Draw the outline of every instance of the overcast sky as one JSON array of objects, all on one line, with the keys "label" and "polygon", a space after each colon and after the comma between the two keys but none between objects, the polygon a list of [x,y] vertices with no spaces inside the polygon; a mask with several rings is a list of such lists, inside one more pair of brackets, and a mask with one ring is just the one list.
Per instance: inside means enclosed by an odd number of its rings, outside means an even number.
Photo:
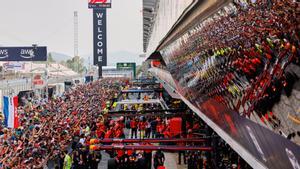
[{"label": "overcast sky", "polygon": [[[79,17],[79,55],[86,55],[92,53],[93,45],[92,10],[88,9],[87,4],[87,0],[0,0],[0,45],[5,46],[24,46],[36,43],[41,46],[43,45],[48,46],[48,51],[54,52],[53,51],[62,53],[73,56],[74,51],[73,44],[73,15],[74,11],[78,11]],[[112,9],[108,9],[108,27],[108,52],[124,51],[128,51],[136,53],[142,53],[142,0],[113,0]]]}]

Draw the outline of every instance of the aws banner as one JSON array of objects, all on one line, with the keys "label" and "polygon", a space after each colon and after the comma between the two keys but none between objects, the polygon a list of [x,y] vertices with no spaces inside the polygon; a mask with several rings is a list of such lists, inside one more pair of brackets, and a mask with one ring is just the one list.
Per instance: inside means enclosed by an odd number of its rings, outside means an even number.
[{"label": "aws banner", "polygon": [[106,22],[106,9],[93,9],[94,35],[94,65],[102,66],[106,66],[107,64],[107,41]]},{"label": "aws banner", "polygon": [[47,59],[47,48],[45,47],[0,47],[0,61],[46,61]]}]

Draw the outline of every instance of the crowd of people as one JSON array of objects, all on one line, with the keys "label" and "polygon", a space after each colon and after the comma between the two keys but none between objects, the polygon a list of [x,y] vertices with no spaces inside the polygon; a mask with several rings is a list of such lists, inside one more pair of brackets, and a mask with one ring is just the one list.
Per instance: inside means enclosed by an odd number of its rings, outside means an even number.
[{"label": "crowd of people", "polygon": [[[48,101],[44,100],[29,99],[25,105],[20,106],[18,111],[20,127],[16,129],[9,129],[1,124],[0,129],[0,169],[37,169],[41,168],[70,169],[97,169],[102,159],[101,152],[90,147],[90,140],[95,138],[99,139],[118,138],[123,138],[127,137],[134,138],[173,138],[175,134],[170,131],[170,118],[159,115],[128,117],[115,117],[107,116],[108,112],[116,108],[113,102],[118,100],[119,92],[123,89],[128,89],[132,86],[125,79],[103,79],[99,81],[83,85],[79,85],[64,93],[64,95]],[[119,169],[124,168],[151,168],[152,166],[156,169],[164,168],[165,156],[162,151],[157,151],[153,153],[147,150],[143,151],[126,150],[110,150],[106,151],[116,162]],[[178,151],[178,165],[185,164],[189,168],[213,168],[213,159],[211,153],[190,151]],[[174,137],[181,138],[192,138],[202,136],[211,136],[212,133],[208,126],[189,110],[187,110],[189,115],[184,121],[185,123],[180,134]],[[230,164],[236,165],[238,156],[220,139],[218,142],[220,147],[217,158],[221,166],[226,164],[222,162],[224,158],[231,158]],[[149,104],[140,104],[122,105],[120,110],[136,110],[140,112],[146,110],[157,110],[162,109],[160,104],[153,103]],[[167,103],[169,108],[178,108],[182,106],[182,102],[168,98],[162,98],[169,101]],[[204,146],[211,146],[211,140],[205,145],[201,143]],[[176,143],[181,146],[189,144],[183,143]],[[123,99],[129,97],[124,95]],[[143,98],[148,99],[145,94]],[[152,145],[146,142],[145,145]],[[127,131],[131,131],[129,135]]]},{"label": "crowd of people", "polygon": [[[64,93],[64,95],[55,99],[49,99],[49,101],[37,102],[33,105],[33,100],[29,101],[25,106],[19,107],[18,115],[20,127],[16,129],[9,129],[4,127],[2,122],[0,126],[0,168],[21,169],[35,169],[46,167],[49,161],[54,161],[58,159],[59,163],[55,163],[57,168],[69,169],[73,164],[79,168],[87,168],[87,164],[91,164],[90,160],[99,162],[100,158],[98,154],[88,151],[85,140],[96,135],[96,131],[100,113],[105,106],[106,100],[112,100],[112,96],[120,90],[120,86],[126,85],[126,80],[116,79],[103,79],[99,81],[83,85],[79,85]],[[70,155],[70,144],[74,150]],[[72,164],[69,157],[73,156]],[[76,144],[76,138],[79,138],[79,142]],[[96,167],[89,166],[91,169]]]}]

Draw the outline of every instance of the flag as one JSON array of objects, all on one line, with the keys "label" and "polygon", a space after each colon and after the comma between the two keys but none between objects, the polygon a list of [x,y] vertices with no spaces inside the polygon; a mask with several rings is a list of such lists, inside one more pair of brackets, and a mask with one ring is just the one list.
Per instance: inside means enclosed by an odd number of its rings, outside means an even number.
[{"label": "flag", "polygon": [[17,128],[19,127],[18,118],[18,114],[17,110],[18,104],[18,96],[11,97],[5,96],[3,98],[3,111],[5,118],[4,123],[6,127],[11,128]]}]

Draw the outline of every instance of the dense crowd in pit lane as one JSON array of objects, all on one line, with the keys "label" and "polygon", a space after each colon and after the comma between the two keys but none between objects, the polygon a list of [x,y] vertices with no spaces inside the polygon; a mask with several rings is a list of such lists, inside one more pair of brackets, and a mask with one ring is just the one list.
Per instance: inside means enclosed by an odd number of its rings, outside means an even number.
[{"label": "dense crowd in pit lane", "polygon": [[[84,147],[85,143],[83,136],[92,137],[91,132],[95,131],[97,127],[98,116],[105,105],[105,101],[113,99],[112,97],[120,90],[120,86],[124,86],[128,81],[124,79],[104,79],[85,85],[79,85],[64,93],[62,97],[55,98],[45,102],[40,102],[33,104],[33,100],[29,101],[25,106],[19,107],[18,115],[20,127],[16,129],[8,129],[3,126],[3,120],[0,126],[0,169],[33,169],[46,168],[48,161],[59,159],[55,168],[71,169],[71,156],[68,151],[74,139],[74,136],[82,136],[79,141],[83,144],[76,145],[74,153],[73,162],[78,164],[77,168],[96,168],[101,158],[98,154],[92,152],[83,157],[82,154],[88,152],[88,148]],[[80,151],[80,156],[77,152]],[[88,159],[91,162],[87,163]]]}]

